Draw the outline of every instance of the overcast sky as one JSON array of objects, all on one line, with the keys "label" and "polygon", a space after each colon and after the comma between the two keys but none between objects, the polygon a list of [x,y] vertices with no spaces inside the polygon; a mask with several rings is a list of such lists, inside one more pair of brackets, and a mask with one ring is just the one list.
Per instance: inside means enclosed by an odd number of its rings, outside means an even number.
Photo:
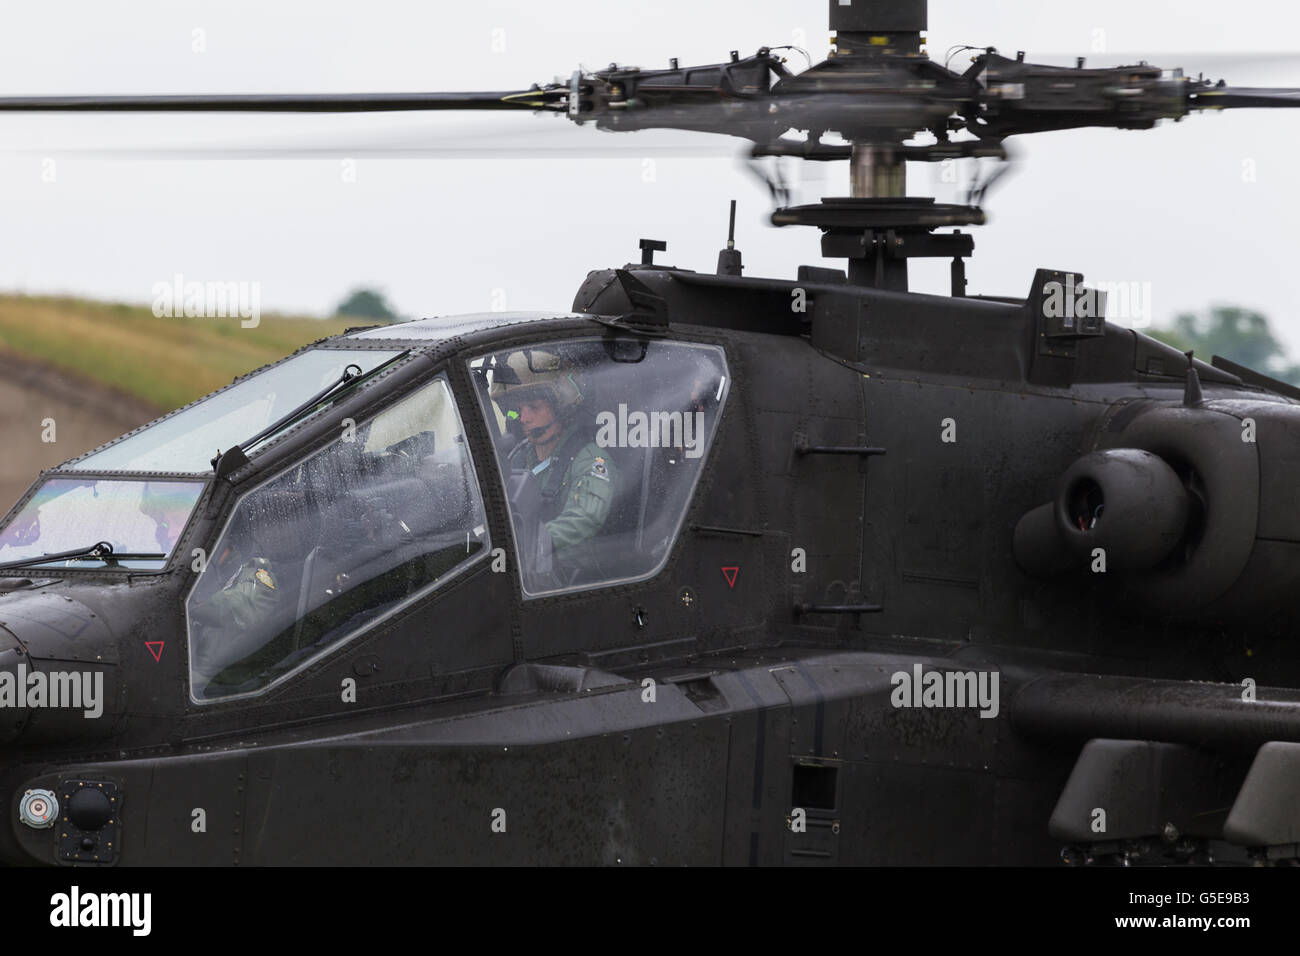
[{"label": "overcast sky", "polygon": [[[567,309],[586,272],[637,259],[640,236],[668,240],[667,263],[710,271],[725,237],[727,200],[740,200],[738,239],[749,275],[792,277],[799,263],[822,264],[816,230],[772,228],[767,190],[738,163],[739,140],[686,135],[602,134],[554,116],[515,115],[183,117],[0,116],[0,152],[0,168],[0,288],[149,302],[153,284],[179,273],[187,279],[261,282],[262,308],[326,314],[355,284],[379,285],[403,313],[421,316],[509,308]],[[0,91],[6,94],[508,90],[616,61],[650,67],[723,61],[730,50],[803,41],[817,61],[827,54],[826,0],[701,0],[426,2],[94,0],[32,4],[5,0],[0,42]],[[1300,110],[1201,115],[1148,132],[1080,131],[1017,139],[1015,168],[989,195],[969,272],[972,293],[1025,295],[1036,267],[1069,268],[1101,281],[1150,283],[1155,321],[1214,303],[1243,304],[1265,312],[1300,357],[1300,316],[1295,288],[1300,237],[1291,227],[1300,187],[1294,145],[1300,141]],[[1140,58],[1227,78],[1232,85],[1300,85],[1300,6],[1259,0],[1096,0],[1074,5],[1027,0],[930,0],[930,53],[938,59],[952,44],[992,45],[1050,63],[1078,53],[1098,64]],[[323,158],[145,160],[78,156],[84,147],[175,148],[198,142],[224,147],[271,145],[336,148]],[[847,168],[840,164],[806,170],[802,198],[847,194]],[[436,145],[478,148],[473,158],[381,158],[367,148]],[[908,179],[912,194],[955,195],[936,181],[937,167],[912,165]],[[914,289],[946,291],[947,262],[913,266]]]}]

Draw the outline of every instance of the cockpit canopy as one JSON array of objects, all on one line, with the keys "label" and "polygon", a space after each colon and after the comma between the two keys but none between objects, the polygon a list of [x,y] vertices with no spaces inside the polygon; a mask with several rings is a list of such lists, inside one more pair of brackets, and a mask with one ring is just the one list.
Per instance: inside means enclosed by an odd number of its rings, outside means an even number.
[{"label": "cockpit canopy", "polygon": [[209,472],[215,455],[253,437],[332,383],[338,382],[347,366],[358,366],[362,377],[401,356],[400,350],[317,349],[306,351],[205,398],[184,409],[66,465],[67,469],[97,472],[118,471],[141,471],[196,474]]},{"label": "cockpit canopy", "polygon": [[494,443],[515,533],[523,592],[529,597],[642,580],[658,573],[668,559],[720,420],[730,384],[726,360],[721,348],[681,342],[577,339],[506,349],[469,362]]},{"label": "cockpit canopy", "polygon": [[[130,570],[160,570],[164,568],[203,491],[201,476],[212,473],[214,457],[263,433],[267,438],[317,413],[346,390],[342,386],[317,403],[311,400],[332,384],[354,385],[407,353],[400,350],[315,348],[298,354],[65,465],[38,485],[0,532],[0,563],[29,562],[31,567]],[[149,473],[148,479],[120,473]],[[353,373],[344,381],[343,374],[349,367]]]},{"label": "cockpit canopy", "polygon": [[[473,354],[454,372],[407,376],[397,400],[361,403],[332,439],[313,440],[304,453],[276,456],[242,483],[214,542],[197,542],[191,567],[199,573],[185,597],[191,700],[203,704],[260,695],[490,558],[493,572],[511,570],[526,599],[642,581],[662,571],[674,547],[722,417],[731,383],[725,353],[718,346],[654,339],[597,337],[581,332]],[[215,458],[238,446],[256,463],[262,438],[274,439],[441,339],[513,326],[544,325],[554,314],[497,314],[403,324],[356,332],[300,353],[61,467],[43,479],[0,532],[0,560],[94,570],[164,570],[213,477]],[[486,425],[513,532],[514,556],[493,547],[481,484],[489,461],[474,462],[463,421],[472,414]],[[466,408],[453,393],[452,376],[467,373],[478,400]],[[99,541],[112,546],[108,557],[93,548]]]},{"label": "cockpit canopy", "polygon": [[[0,532],[0,564],[29,560],[32,567],[118,568],[129,570],[158,570],[165,566],[203,490],[202,480],[141,480],[53,477],[46,479]],[[113,556],[88,554],[45,561],[33,560],[50,555],[86,549],[100,542],[110,543]]]},{"label": "cockpit canopy", "polygon": [[186,603],[193,699],[202,703],[259,693],[342,642],[376,625],[453,577],[490,550],[487,521],[459,415],[444,374],[376,415],[344,427],[332,443],[242,493]]}]

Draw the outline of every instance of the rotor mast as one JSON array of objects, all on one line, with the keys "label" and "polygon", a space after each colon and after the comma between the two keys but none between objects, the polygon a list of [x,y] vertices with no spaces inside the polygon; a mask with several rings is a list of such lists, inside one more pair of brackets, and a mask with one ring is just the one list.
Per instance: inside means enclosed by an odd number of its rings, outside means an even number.
[{"label": "rotor mast", "polygon": [[851,190],[850,195],[854,198],[904,198],[906,191],[906,163],[892,147],[867,144],[853,144],[850,162]]},{"label": "rotor mast", "polygon": [[[837,55],[870,57],[885,54],[922,55],[922,34],[927,28],[927,0],[830,0],[829,26],[833,33]],[[888,145],[855,141],[852,148],[851,165],[851,197],[856,198],[900,199],[906,195],[906,163],[899,151]]]},{"label": "rotor mast", "polygon": [[[953,256],[953,294],[964,295],[965,279],[962,257],[970,254],[972,244],[968,236],[934,236],[933,230],[942,220],[941,210],[926,200],[909,200],[906,195],[906,162],[897,129],[867,130],[850,137],[850,200],[824,200],[820,212],[806,207],[801,221],[824,228],[823,254],[848,258],[848,277],[855,284],[906,291],[908,287],[908,257]],[[829,25],[834,35],[833,58],[849,58],[871,68],[873,60],[903,57],[923,58],[923,35],[928,23],[928,0],[829,0]]]}]

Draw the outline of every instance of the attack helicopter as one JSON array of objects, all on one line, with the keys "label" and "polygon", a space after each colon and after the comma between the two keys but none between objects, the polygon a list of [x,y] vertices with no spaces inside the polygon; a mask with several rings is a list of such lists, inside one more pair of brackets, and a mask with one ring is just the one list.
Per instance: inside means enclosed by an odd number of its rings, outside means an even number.
[{"label": "attack helicopter", "polygon": [[[773,224],[815,226],[834,267],[802,265],[793,279],[749,277],[731,238],[710,272],[657,264],[663,242],[643,239],[640,261],[591,272],[564,311],[457,316],[360,329],[318,343],[42,475],[0,525],[0,783],[9,800],[0,861],[64,865],[490,863],[958,864],[1295,862],[1300,820],[1288,788],[1300,761],[1300,669],[1289,646],[1300,537],[1291,487],[1300,390],[1215,356],[1208,363],[1108,321],[1101,297],[1078,272],[1040,267],[1019,296],[970,296],[965,277],[985,184],[960,205],[904,196],[905,163],[1005,157],[1009,137],[1084,126],[1142,129],[1204,109],[1300,106],[1300,92],[1215,85],[1144,64],[1112,69],[1040,65],[985,49],[958,73],[925,55],[926,0],[831,0],[834,55],[796,75],[770,48],[701,67],[579,69],[567,80],[506,93],[0,98],[0,111],[542,111],[611,131],[665,128],[742,136],[754,156],[850,161],[851,196],[774,210]],[[910,260],[949,260],[950,296],[908,292]]]}]

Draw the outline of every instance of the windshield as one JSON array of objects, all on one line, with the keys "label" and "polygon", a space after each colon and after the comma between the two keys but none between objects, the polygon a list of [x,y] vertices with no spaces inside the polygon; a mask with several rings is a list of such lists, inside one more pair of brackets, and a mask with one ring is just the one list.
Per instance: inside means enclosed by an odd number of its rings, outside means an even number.
[{"label": "windshield", "polygon": [[403,353],[395,351],[317,349],[303,353],[209,397],[187,409],[155,423],[67,467],[74,470],[203,473],[211,470],[211,461],[218,453],[250,438],[341,377],[347,365],[358,365],[364,375]]},{"label": "windshield", "polygon": [[[83,548],[107,540],[116,554],[148,554],[151,558],[122,561],[118,567],[134,569],[157,570],[164,567],[203,489],[204,482],[53,478],[46,480],[0,533],[0,563]],[[42,566],[95,568],[106,564],[105,559],[86,556],[47,562]]]},{"label": "windshield", "polygon": [[[444,375],[439,377],[306,459],[241,496],[187,602],[192,692],[196,702],[257,694],[440,585],[491,550],[485,512],[463,428]],[[441,631],[430,617],[429,647],[437,647]]]}]

